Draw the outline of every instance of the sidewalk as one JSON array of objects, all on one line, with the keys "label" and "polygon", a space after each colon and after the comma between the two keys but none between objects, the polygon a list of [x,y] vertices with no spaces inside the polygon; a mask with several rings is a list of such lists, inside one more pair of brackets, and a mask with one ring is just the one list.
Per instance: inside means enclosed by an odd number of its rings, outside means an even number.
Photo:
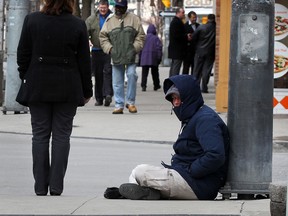
[{"label": "sidewalk", "polygon": [[[136,103],[138,113],[133,115],[129,113],[127,109],[124,110],[124,115],[111,115],[114,108],[114,100],[109,108],[102,106],[98,107],[94,107],[95,99],[91,99],[85,106],[79,108],[75,117],[72,137],[84,137],[104,139],[140,141],[162,143],[173,143],[177,137],[180,124],[178,119],[172,111],[172,106],[164,98],[164,94],[162,88],[157,91],[153,91],[151,74],[149,74],[147,92],[142,92],[140,87],[141,75],[141,68],[137,66],[138,78],[138,85]],[[16,115],[12,112],[7,112],[7,115],[0,115],[0,132],[6,132],[31,134],[30,115],[24,114]],[[273,115],[273,134],[274,144],[277,143],[274,147],[282,151],[288,148],[288,134],[287,130],[288,122],[288,115],[278,115]],[[215,96],[214,77],[211,77],[209,85],[209,94],[203,94],[205,104],[215,109]],[[169,67],[160,67],[160,79],[161,83],[168,77],[169,71]],[[227,113],[219,113],[222,119],[227,123]]]},{"label": "sidewalk", "polygon": [[[112,115],[113,108],[113,101],[110,107],[94,107],[94,98],[84,107],[80,107],[75,118],[71,142],[71,151],[68,168],[65,180],[65,187],[63,195],[59,197],[44,196],[46,197],[38,197],[33,194],[33,186],[31,154],[31,127],[29,114],[16,114],[9,112],[5,115],[0,115],[0,135],[1,139],[0,148],[0,215],[207,215],[252,215],[266,216],[270,215],[270,199],[256,200],[227,200],[205,201],[149,201],[109,200],[104,198],[103,193],[106,187],[117,186],[126,181],[131,169],[137,164],[142,162],[159,164],[162,159],[168,162],[172,148],[171,144],[176,140],[180,126],[179,122],[175,114],[171,114],[171,104],[164,100],[164,95],[162,89],[155,92],[152,85],[151,74],[149,74],[147,92],[142,92],[140,86],[141,77],[140,68],[138,68],[138,79],[137,102],[138,114],[130,114],[126,108],[123,115]],[[275,115],[273,124],[274,150],[277,154],[274,158],[277,162],[275,166],[281,166],[281,175],[286,175],[287,153],[288,133],[287,135],[288,115]],[[215,89],[213,85],[213,77],[211,77],[208,94],[203,94],[205,103],[215,109]],[[160,77],[161,83],[168,75],[168,68],[160,68]],[[226,121],[227,113],[218,114]]]}]

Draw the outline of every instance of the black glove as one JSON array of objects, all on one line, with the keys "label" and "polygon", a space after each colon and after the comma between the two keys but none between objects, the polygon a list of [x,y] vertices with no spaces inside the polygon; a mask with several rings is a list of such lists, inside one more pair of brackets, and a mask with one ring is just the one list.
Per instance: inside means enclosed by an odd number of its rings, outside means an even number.
[{"label": "black glove", "polygon": [[119,188],[115,187],[110,187],[109,189],[109,187],[105,190],[104,195],[104,197],[108,199],[124,199],[126,198],[122,196],[119,191]]}]

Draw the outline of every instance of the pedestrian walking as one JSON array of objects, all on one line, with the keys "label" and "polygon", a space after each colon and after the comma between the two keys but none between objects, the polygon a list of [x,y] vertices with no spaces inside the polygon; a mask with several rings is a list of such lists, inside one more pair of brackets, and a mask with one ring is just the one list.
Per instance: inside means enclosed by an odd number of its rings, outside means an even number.
[{"label": "pedestrian walking", "polygon": [[[24,22],[17,50],[17,60],[19,75],[22,81],[20,89],[17,96],[16,101],[25,106],[28,106],[31,114],[32,140],[33,173],[35,181],[34,188],[36,195],[43,196],[47,195],[49,189],[51,195],[61,195],[63,191],[63,184],[65,173],[67,168],[70,145],[70,137],[72,130],[73,120],[78,106],[82,106],[87,103],[93,94],[91,76],[89,42],[85,22],[78,18],[72,15],[74,3],[74,1],[60,0],[45,0],[43,7],[40,12],[35,12],[26,16]],[[49,153],[49,146],[50,138],[52,138],[51,145],[51,157]]]},{"label": "pedestrian walking", "polygon": [[147,85],[147,79],[149,72],[150,67],[151,69],[152,79],[153,81],[154,91],[156,91],[161,88],[159,76],[159,65],[162,59],[162,43],[158,36],[157,35],[156,28],[153,24],[149,24],[147,31],[147,34],[144,46],[142,52],[141,50],[140,66],[142,66],[142,76],[141,83],[142,91],[146,91]]},{"label": "pedestrian walking", "polygon": [[[140,18],[132,13],[127,11],[127,0],[115,0],[115,12],[112,16],[107,18],[100,32],[100,43],[103,50],[106,54],[110,54],[112,59],[112,79],[115,103],[115,108],[112,114],[123,114],[124,106],[128,109],[130,113],[137,113],[137,109],[135,105],[136,97],[136,89],[138,76],[136,72],[136,64],[139,60],[139,53],[143,47],[145,39],[145,33],[142,26]],[[125,98],[124,85],[125,81],[125,70],[127,75],[127,84],[126,101]]]},{"label": "pedestrian walking", "polygon": [[196,44],[196,51],[194,61],[193,75],[196,77],[199,83],[201,82],[201,87],[202,93],[208,93],[208,85],[215,58],[216,35],[216,28],[215,15],[213,14],[209,14],[208,17],[208,21],[207,23],[202,25],[198,28],[196,30],[193,34],[193,40]]},{"label": "pedestrian walking", "polygon": [[89,38],[93,46],[91,51],[92,63],[92,73],[94,73],[95,84],[94,88],[95,106],[102,106],[104,101],[104,106],[110,106],[112,99],[113,94],[112,81],[112,73],[111,58],[109,54],[104,53],[100,45],[99,36],[100,31],[106,19],[112,12],[109,8],[109,4],[108,0],[100,0],[98,6],[98,10],[86,19],[86,24],[88,32]]}]

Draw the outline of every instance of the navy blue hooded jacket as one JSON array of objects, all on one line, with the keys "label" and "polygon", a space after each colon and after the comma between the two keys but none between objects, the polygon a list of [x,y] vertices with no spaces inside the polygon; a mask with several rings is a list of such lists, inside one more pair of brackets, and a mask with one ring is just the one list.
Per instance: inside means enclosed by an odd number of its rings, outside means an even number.
[{"label": "navy blue hooded jacket", "polygon": [[[182,125],[178,138],[174,144],[173,147],[175,153],[172,157],[171,162],[171,166],[163,163],[164,166],[175,170],[185,179],[195,193],[198,199],[203,200],[211,200],[215,199],[219,190],[224,184],[226,179],[228,164],[229,140],[228,130],[226,125],[216,112],[204,104],[199,85],[194,77],[190,75],[177,75],[169,78],[164,81],[164,91],[166,95],[169,88],[174,84],[179,90],[181,101],[181,106],[172,108],[174,111]],[[170,100],[169,96],[166,100]]]}]

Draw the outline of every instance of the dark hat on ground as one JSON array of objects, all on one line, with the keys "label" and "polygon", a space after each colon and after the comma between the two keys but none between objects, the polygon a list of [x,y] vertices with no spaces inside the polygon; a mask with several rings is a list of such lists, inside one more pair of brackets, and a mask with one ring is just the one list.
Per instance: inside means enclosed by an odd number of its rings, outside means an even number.
[{"label": "dark hat on ground", "polygon": [[179,89],[178,91],[177,87],[173,84],[168,90],[165,96],[165,99],[172,102],[172,94],[178,94],[176,95],[180,96]]},{"label": "dark hat on ground", "polygon": [[128,3],[127,0],[115,0],[115,6],[126,7]]}]

